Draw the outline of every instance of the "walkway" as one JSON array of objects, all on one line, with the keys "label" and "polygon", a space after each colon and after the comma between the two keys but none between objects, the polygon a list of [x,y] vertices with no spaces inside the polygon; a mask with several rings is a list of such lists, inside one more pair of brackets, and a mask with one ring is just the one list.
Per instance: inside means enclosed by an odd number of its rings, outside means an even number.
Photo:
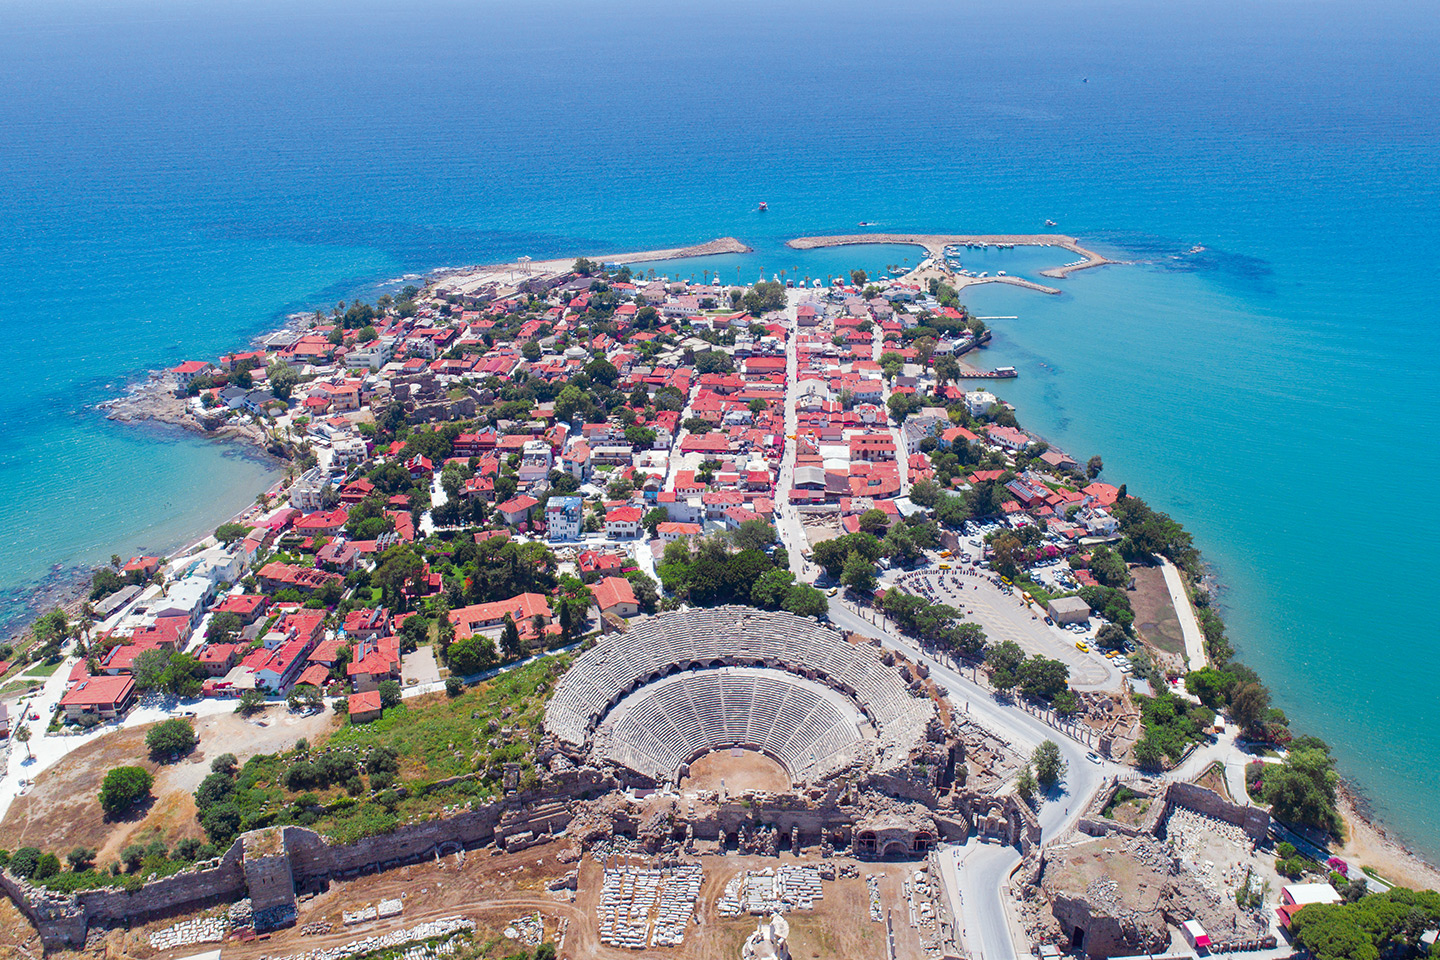
[{"label": "walkway", "polygon": [[1161,562],[1165,582],[1184,638],[1189,670],[1194,671],[1204,668],[1208,663],[1205,651],[1203,636],[1179,571],[1170,560],[1162,557]]}]

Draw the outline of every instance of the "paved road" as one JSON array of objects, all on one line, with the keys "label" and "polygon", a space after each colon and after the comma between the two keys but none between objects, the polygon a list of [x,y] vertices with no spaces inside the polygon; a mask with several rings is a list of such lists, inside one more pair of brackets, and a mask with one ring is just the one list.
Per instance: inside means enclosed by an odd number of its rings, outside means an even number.
[{"label": "paved road", "polygon": [[[1010,740],[1017,752],[1027,756],[1042,740],[1055,740],[1068,766],[1067,777],[1055,795],[1042,804],[1038,817],[1042,830],[1042,841],[1047,842],[1068,830],[1078,818],[1081,810],[1108,777],[1128,772],[1128,768],[1106,761],[1096,765],[1085,757],[1089,749],[1014,706],[995,700],[992,694],[951,666],[925,654],[905,638],[884,631],[841,604],[833,604],[829,618],[840,629],[883,638],[888,645],[929,666],[936,680],[947,687],[949,699],[958,711],[969,713],[976,721]],[[956,882],[961,898],[955,914],[962,918],[971,954],[988,960],[1005,960],[1019,956],[1012,938],[1002,889],[1021,856],[1016,848],[982,843],[973,839],[958,849],[959,867]]]}]

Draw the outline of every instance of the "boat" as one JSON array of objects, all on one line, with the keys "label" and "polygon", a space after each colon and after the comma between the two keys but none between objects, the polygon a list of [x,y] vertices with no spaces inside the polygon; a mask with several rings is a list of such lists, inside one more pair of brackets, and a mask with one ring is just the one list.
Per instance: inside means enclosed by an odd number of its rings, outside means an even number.
[{"label": "boat", "polygon": [[1054,227],[1058,225],[1057,222],[1052,219],[1045,219],[1045,226],[1050,227]]},{"label": "boat", "polygon": [[866,227],[870,225],[870,223],[866,221],[859,221],[858,226],[862,227]]},{"label": "boat", "polygon": [[758,209],[759,212],[764,212],[768,210],[768,204],[763,200],[759,202]]}]

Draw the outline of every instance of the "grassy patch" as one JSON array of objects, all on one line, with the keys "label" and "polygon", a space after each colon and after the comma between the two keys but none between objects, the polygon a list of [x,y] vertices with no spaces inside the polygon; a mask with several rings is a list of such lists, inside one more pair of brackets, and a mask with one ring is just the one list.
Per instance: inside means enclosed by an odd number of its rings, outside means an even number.
[{"label": "grassy patch", "polygon": [[25,672],[24,676],[39,677],[50,677],[57,671],[62,664],[64,660],[57,660],[52,663],[43,663],[32,667]]},{"label": "grassy patch", "polygon": [[[235,777],[233,799],[225,802],[240,813],[240,831],[288,823],[307,826],[334,840],[348,842],[394,830],[398,825],[426,820],[475,801],[500,795],[506,763],[518,764],[523,787],[535,782],[534,751],[539,744],[545,701],[556,678],[569,666],[569,656],[543,658],[471,688],[453,699],[442,693],[416,698],[386,710],[380,719],[363,725],[344,724],[305,753],[263,754],[250,758]],[[392,750],[400,766],[393,788],[360,779],[365,764],[375,748]],[[301,784],[294,779],[308,767],[343,758],[346,772],[338,777]],[[465,779],[438,787],[434,783],[459,777]]]}]

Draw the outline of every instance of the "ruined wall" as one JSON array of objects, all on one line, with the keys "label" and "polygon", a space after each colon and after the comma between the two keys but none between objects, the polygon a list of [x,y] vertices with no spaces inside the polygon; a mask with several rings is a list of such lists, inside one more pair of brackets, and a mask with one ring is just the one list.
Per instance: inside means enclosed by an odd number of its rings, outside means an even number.
[{"label": "ruined wall", "polygon": [[332,878],[414,862],[441,852],[529,835],[530,839],[563,828],[574,815],[574,800],[612,785],[614,780],[593,769],[571,771],[547,785],[546,791],[508,797],[456,816],[403,826],[388,834],[365,838],[352,844],[331,845],[313,831],[293,825],[256,831],[238,837],[214,867],[184,872],[145,884],[133,892],[117,889],[87,890],[70,896],[36,888],[0,870],[0,887],[35,926],[47,948],[83,945],[88,926],[124,923],[217,901],[233,901],[249,895],[258,910],[280,910],[294,903],[295,890]]},{"label": "ruined wall", "polygon": [[1166,804],[1176,804],[1199,813],[1216,818],[1240,827],[1256,842],[1262,842],[1269,833],[1270,819],[1268,812],[1259,808],[1233,803],[1211,790],[1186,782],[1174,782],[1169,785],[1165,794]]}]

